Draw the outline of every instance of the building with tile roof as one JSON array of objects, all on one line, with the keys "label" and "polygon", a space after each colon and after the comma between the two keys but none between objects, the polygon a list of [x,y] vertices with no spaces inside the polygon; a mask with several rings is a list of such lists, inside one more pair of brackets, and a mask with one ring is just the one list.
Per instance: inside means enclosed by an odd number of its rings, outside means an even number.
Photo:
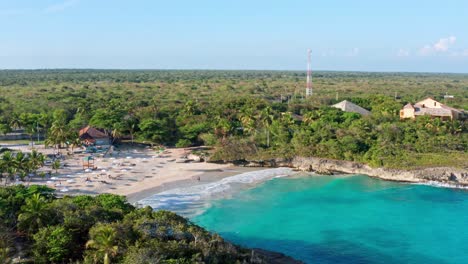
[{"label": "building with tile roof", "polygon": [[103,131],[94,127],[86,126],[79,131],[79,137],[82,142],[87,145],[109,145],[110,143],[110,136],[108,135]]},{"label": "building with tile roof", "polygon": [[333,105],[331,107],[337,108],[340,109],[345,112],[352,112],[360,114],[364,116],[369,115],[371,112],[349,101],[345,100],[341,102]]},{"label": "building with tile roof", "polygon": [[412,105],[409,103],[404,106],[402,110],[400,110],[400,119],[406,119],[410,118],[413,119],[419,116],[428,115],[432,117],[437,117],[439,118],[452,120],[459,119],[464,115],[464,111],[447,106],[431,98],[427,98]]}]

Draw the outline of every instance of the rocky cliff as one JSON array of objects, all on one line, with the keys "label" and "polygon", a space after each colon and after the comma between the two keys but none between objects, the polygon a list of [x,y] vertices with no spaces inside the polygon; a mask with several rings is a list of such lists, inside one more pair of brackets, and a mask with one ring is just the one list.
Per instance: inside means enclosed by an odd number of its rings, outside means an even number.
[{"label": "rocky cliff", "polygon": [[373,168],[367,165],[360,163],[348,161],[311,157],[297,157],[291,160],[279,159],[260,161],[238,161],[232,162],[236,165],[252,167],[291,167],[303,171],[312,171],[321,174],[345,173],[348,174],[362,174],[386,180],[406,182],[427,183],[435,182],[440,183],[447,184],[453,187],[468,187],[468,170],[448,167],[438,167],[409,170],[405,170],[381,168]]},{"label": "rocky cliff", "polygon": [[303,171],[315,171],[322,174],[327,174],[335,172],[340,172],[352,174],[365,174],[372,177],[376,177],[387,180],[410,182],[429,182],[434,181],[460,187],[468,186],[468,170],[464,169],[459,169],[447,167],[439,167],[410,170],[406,170],[379,168],[373,168],[364,164],[354,162],[319,158],[309,157],[296,157],[291,162],[291,166]]}]

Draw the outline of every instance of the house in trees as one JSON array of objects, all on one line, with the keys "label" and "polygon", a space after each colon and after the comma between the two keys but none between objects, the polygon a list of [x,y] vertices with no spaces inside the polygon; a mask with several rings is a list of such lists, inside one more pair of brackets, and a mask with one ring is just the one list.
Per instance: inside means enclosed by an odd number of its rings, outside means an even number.
[{"label": "house in trees", "polygon": [[400,111],[400,119],[406,119],[410,118],[413,119],[419,116],[428,115],[432,117],[435,117],[447,120],[451,120],[460,119],[463,115],[463,111],[458,109],[453,108],[445,105],[431,98],[427,98],[412,105],[411,103],[406,104]]},{"label": "house in trees", "polygon": [[105,146],[110,145],[111,139],[109,135],[107,134],[102,130],[93,127],[87,126],[86,126],[79,131],[79,137],[82,142],[87,145]]},{"label": "house in trees", "polygon": [[345,100],[331,106],[332,107],[340,109],[345,112],[351,112],[360,114],[364,116],[369,115],[371,112],[349,101]]}]

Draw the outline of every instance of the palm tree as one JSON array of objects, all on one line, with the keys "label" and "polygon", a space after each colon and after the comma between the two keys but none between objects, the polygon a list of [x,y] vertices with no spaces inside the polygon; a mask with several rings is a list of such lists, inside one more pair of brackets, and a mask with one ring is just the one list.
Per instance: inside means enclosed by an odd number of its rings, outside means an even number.
[{"label": "palm tree", "polygon": [[252,114],[248,113],[241,113],[239,119],[241,122],[243,129],[243,131],[249,134],[255,133],[256,129],[255,128],[255,121]]},{"label": "palm tree", "polygon": [[30,164],[28,155],[27,155],[22,152],[18,152],[15,157],[14,162],[20,177],[22,181],[24,180],[25,176],[29,174],[31,171],[32,170]]},{"label": "palm tree", "polygon": [[259,118],[263,125],[265,130],[267,141],[267,147],[271,146],[270,145],[270,126],[274,119],[274,115],[273,115],[271,107],[267,106],[261,112],[259,116]]},{"label": "palm tree", "polygon": [[14,113],[11,115],[10,122],[10,126],[13,128],[18,129],[22,127],[22,125],[23,125],[19,115],[20,114]]},{"label": "palm tree", "polygon": [[324,111],[320,109],[317,110],[311,111],[310,111],[304,114],[303,116],[303,120],[302,120],[305,124],[309,125],[315,121],[320,119],[323,115],[324,117]]},{"label": "palm tree", "polygon": [[463,132],[463,126],[461,122],[456,120],[451,120],[453,121],[449,121],[445,122],[446,130],[447,130],[452,134],[454,135],[459,134]]},{"label": "palm tree", "polygon": [[96,229],[94,234],[91,234],[92,239],[86,243],[86,248],[90,248],[95,250],[95,256],[94,254],[95,259],[103,255],[103,260],[104,264],[110,264],[110,257],[115,256],[118,252],[118,247],[116,244],[116,240],[117,232],[113,227],[109,226],[101,226]]},{"label": "palm tree", "polygon": [[71,150],[71,151],[73,155],[74,148],[81,147],[82,145],[81,139],[78,137],[77,137],[70,142]]},{"label": "palm tree", "polygon": [[35,175],[37,174],[37,170],[43,166],[44,166],[45,160],[45,156],[41,153],[40,153],[35,150],[33,150],[29,155],[29,165],[30,169],[34,174]]},{"label": "palm tree", "polygon": [[314,113],[315,112],[308,112],[303,115],[302,123],[303,122],[305,124],[310,125],[314,120],[315,122],[316,116]]},{"label": "palm tree", "polygon": [[45,137],[48,131],[51,126],[52,120],[51,121],[51,116],[45,113],[41,113],[38,120],[40,126],[43,130],[45,135],[44,135]]},{"label": "palm tree", "polygon": [[6,135],[6,134],[11,132],[12,130],[11,126],[8,124],[4,123],[0,123],[0,134]]},{"label": "palm tree", "polygon": [[57,175],[58,173],[58,169],[60,169],[60,164],[61,166],[60,160],[56,159],[52,164],[52,169],[54,169],[56,173]]},{"label": "palm tree", "polygon": [[45,221],[48,215],[45,209],[46,205],[46,201],[44,197],[43,197],[38,193],[36,193],[26,200],[26,204],[21,207],[21,212],[18,216],[18,225],[20,229],[33,233],[45,224]]},{"label": "palm tree", "polygon": [[33,138],[34,134],[38,133],[38,127],[37,123],[33,124],[27,124],[25,128],[25,131],[28,136],[29,136],[31,143],[31,147],[34,148],[34,142]]},{"label": "palm tree", "polygon": [[220,118],[217,125],[216,126],[215,130],[215,134],[223,136],[222,137],[222,142],[226,142],[225,141],[230,132],[232,131],[233,127],[229,120],[228,120],[224,118]]},{"label": "palm tree", "polygon": [[121,138],[123,135],[123,129],[121,125],[114,125],[114,128],[111,132],[112,140],[111,145],[113,145],[116,139]]},{"label": "palm tree", "polygon": [[[4,152],[0,160],[0,165],[1,171],[6,172],[8,175],[8,179],[13,180],[18,168],[15,157],[10,151],[6,151],[8,152]],[[5,180],[5,185],[7,184],[7,180]]]},{"label": "palm tree", "polygon": [[[8,167],[6,171],[7,172],[9,181],[12,182],[14,180],[15,176],[16,175],[18,170],[15,166],[10,166],[12,167]],[[7,183],[7,182],[5,179],[5,187]]]},{"label": "palm tree", "polygon": [[46,143],[48,145],[57,145],[57,148],[61,148],[62,144],[65,144],[68,140],[71,134],[69,130],[66,126],[61,124],[61,123],[56,122],[51,126]]}]

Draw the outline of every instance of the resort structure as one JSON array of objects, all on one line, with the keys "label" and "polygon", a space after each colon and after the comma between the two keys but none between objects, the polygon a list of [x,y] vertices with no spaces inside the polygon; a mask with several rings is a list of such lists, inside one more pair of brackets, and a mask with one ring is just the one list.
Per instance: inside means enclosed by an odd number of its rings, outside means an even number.
[{"label": "resort structure", "polygon": [[453,120],[460,119],[463,115],[463,111],[458,109],[453,108],[445,105],[431,98],[427,98],[412,105],[411,103],[406,104],[400,111],[400,119],[406,119],[410,118],[413,119],[419,116],[428,115],[432,117],[437,117],[442,119]]},{"label": "resort structure", "polygon": [[345,100],[344,100],[339,103],[332,105],[331,107],[337,108],[345,112],[351,112],[360,114],[364,116],[369,115],[371,112],[349,101]]},{"label": "resort structure", "polygon": [[103,131],[94,127],[86,126],[79,131],[79,137],[83,144],[88,145],[105,146],[110,145],[110,137]]}]

